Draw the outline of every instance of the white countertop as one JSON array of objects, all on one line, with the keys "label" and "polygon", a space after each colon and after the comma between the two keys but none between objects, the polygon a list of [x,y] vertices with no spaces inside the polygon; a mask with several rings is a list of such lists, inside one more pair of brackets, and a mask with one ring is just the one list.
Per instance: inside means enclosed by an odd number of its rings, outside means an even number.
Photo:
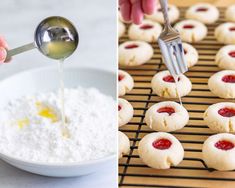
[{"label": "white countertop", "polygon": [[[0,10],[1,14],[0,29],[0,34],[5,36],[11,49],[33,41],[33,36],[35,28],[40,21],[46,17],[56,15],[63,16],[71,20],[78,29],[80,37],[79,49],[67,60],[67,64],[90,67],[96,67],[105,69],[115,71],[116,67],[116,26],[115,22],[116,18],[116,0],[98,0],[94,1],[74,0],[1,0]],[[52,188],[56,187],[65,188],[113,188],[117,187],[117,172],[116,161],[104,167],[101,171],[91,175],[75,178],[52,178],[35,175],[19,170],[1,161],[0,162],[0,188]],[[44,66],[53,65],[53,61],[45,57],[36,50],[34,50],[17,56],[8,64],[0,65],[0,80],[23,70]]]}]

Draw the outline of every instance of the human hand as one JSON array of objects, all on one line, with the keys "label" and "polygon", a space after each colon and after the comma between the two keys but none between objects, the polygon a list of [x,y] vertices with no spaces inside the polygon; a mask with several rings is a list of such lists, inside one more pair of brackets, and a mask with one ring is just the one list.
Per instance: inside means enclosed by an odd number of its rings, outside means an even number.
[{"label": "human hand", "polygon": [[0,65],[2,62],[3,64],[7,56],[7,52],[8,46],[6,41],[3,36],[0,36]]},{"label": "human hand", "polygon": [[122,16],[125,21],[131,21],[136,24],[140,24],[142,21],[144,17],[144,14],[153,14],[156,4],[156,0],[119,0],[119,5],[120,11]]}]

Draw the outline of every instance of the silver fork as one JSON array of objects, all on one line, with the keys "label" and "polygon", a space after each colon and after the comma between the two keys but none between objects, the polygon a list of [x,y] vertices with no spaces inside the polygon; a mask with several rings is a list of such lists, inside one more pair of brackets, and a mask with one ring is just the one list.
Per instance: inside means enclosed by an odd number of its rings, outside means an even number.
[{"label": "silver fork", "polygon": [[160,35],[158,39],[159,46],[163,57],[163,60],[171,74],[176,76],[184,73],[189,70],[188,69],[186,62],[184,58],[184,51],[182,46],[182,42],[179,34],[176,30],[171,27],[168,16],[168,11],[167,0],[159,0],[160,4],[161,4],[161,8],[165,22],[163,31]]}]

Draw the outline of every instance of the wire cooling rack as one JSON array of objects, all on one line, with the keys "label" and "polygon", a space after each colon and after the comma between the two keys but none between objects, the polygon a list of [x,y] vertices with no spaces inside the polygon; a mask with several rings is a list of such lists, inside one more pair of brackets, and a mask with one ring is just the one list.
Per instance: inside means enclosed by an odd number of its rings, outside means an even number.
[{"label": "wire cooling rack", "polygon": [[[144,117],[146,112],[149,107],[158,102],[169,100],[157,96],[151,89],[151,78],[159,71],[166,69],[161,60],[161,55],[157,43],[152,43],[154,50],[154,55],[152,59],[144,65],[136,67],[119,67],[128,72],[133,76],[135,83],[134,89],[128,94],[123,97],[129,101],[134,106],[134,118],[126,125],[119,129],[129,136],[131,143],[131,149],[130,153],[119,160],[119,187],[123,188],[128,187],[143,187],[147,188],[158,187],[199,187],[235,187],[235,172],[221,172],[208,168],[202,160],[202,144],[209,136],[213,134],[203,121],[203,114],[209,105],[219,102],[228,101],[233,101],[218,98],[211,93],[207,85],[208,79],[211,75],[220,70],[214,63],[215,54],[223,45],[216,42],[214,35],[214,28],[225,21],[224,16],[225,8],[219,8],[220,12],[220,19],[214,24],[208,26],[208,36],[202,41],[192,45],[199,51],[199,61],[197,65],[191,68],[186,74],[193,84],[193,88],[190,94],[182,98],[183,104],[190,114],[190,119],[188,124],[182,130],[171,133],[178,138],[183,145],[185,152],[184,160],[177,166],[167,170],[159,170],[153,169],[145,165],[140,159],[137,151],[138,147],[138,143],[143,136],[152,132],[146,125],[144,121]],[[180,7],[181,16],[179,20],[183,20],[187,7]],[[124,35],[119,41],[121,43],[128,40],[128,36]]]}]

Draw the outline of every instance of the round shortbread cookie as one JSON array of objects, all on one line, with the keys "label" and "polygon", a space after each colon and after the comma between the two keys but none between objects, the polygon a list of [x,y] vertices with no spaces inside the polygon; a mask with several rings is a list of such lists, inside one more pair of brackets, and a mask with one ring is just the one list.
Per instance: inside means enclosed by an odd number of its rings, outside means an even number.
[{"label": "round shortbread cookie", "polygon": [[140,25],[132,24],[129,28],[128,35],[131,40],[139,40],[147,42],[156,42],[162,30],[162,29],[161,25],[157,23],[150,20],[143,20],[141,24]]},{"label": "round shortbread cookie", "polygon": [[193,66],[198,62],[198,58],[199,58],[197,50],[191,45],[187,43],[182,43],[184,49],[184,53],[185,59],[187,63],[188,67],[192,67]]},{"label": "round shortbread cookie", "polygon": [[217,8],[215,6],[208,3],[197,3],[189,8],[186,12],[186,16],[184,16],[188,19],[191,19],[199,21],[205,24],[211,24],[217,21],[219,17],[219,12]]},{"label": "round shortbread cookie", "polygon": [[225,69],[235,70],[235,45],[228,45],[223,47],[217,52],[215,60],[215,62],[220,68]]},{"label": "round shortbread cookie", "polygon": [[132,106],[127,100],[120,98],[118,100],[118,119],[119,127],[120,127],[127,124],[132,118],[134,113],[133,107]]},{"label": "round shortbread cookie", "polygon": [[212,105],[208,107],[204,114],[204,120],[205,122],[211,130],[218,133],[219,132],[226,132],[235,133],[235,103],[229,102],[220,102],[222,103],[217,103]]},{"label": "round shortbread cookie", "polygon": [[174,79],[170,74],[169,71],[162,71],[155,74],[155,75],[152,79],[151,84],[153,91],[159,96],[167,98],[174,98],[181,97],[186,95],[191,92],[192,86],[191,81],[184,75],[183,74],[178,77],[178,79],[177,84]]},{"label": "round shortbread cookie", "polygon": [[145,164],[153,168],[160,169],[167,169],[171,167],[172,166],[176,166],[183,160],[184,154],[184,150],[180,142],[172,135],[168,133],[160,132],[156,133],[152,133],[147,135],[143,137],[139,143],[138,148],[138,152],[140,157]]},{"label": "round shortbread cookie", "polygon": [[118,21],[118,34],[119,38],[123,36],[125,32],[125,25],[120,21]]},{"label": "round shortbread cookie", "polygon": [[[146,18],[149,19],[154,20],[152,21],[158,22],[162,24],[164,23],[164,20],[160,5],[159,2],[156,6],[156,8],[153,14],[149,15],[145,15]],[[179,19],[180,13],[178,8],[174,5],[169,4],[168,7],[168,15],[170,23],[174,23],[175,22]]]},{"label": "round shortbread cookie", "polygon": [[207,33],[207,27],[202,23],[198,21],[194,20],[184,20],[175,24],[174,28],[179,31],[182,41],[192,43],[197,42],[202,40],[206,37]]},{"label": "round shortbread cookie", "polygon": [[156,131],[172,132],[173,131],[181,129],[187,124],[189,119],[189,115],[187,111],[184,107],[177,103],[172,101],[167,101],[163,102],[160,102],[150,107],[147,111],[145,117],[146,124],[152,129]]},{"label": "round shortbread cookie", "polygon": [[216,27],[215,32],[215,36],[218,42],[226,44],[235,44],[235,23],[229,22],[225,23],[224,23]]},{"label": "round shortbread cookie", "polygon": [[213,168],[217,170],[223,171],[234,170],[235,168],[235,141],[235,135],[227,133],[222,133],[211,136],[204,142],[202,150],[203,158],[204,162],[206,163],[208,167]]},{"label": "round shortbread cookie", "polygon": [[129,41],[122,43],[119,47],[119,64],[123,66],[134,66],[141,65],[145,63],[151,59],[153,55],[153,49],[151,45],[146,42],[142,41]]},{"label": "round shortbread cookie", "polygon": [[123,155],[128,154],[130,150],[130,143],[129,139],[125,134],[120,131],[118,131],[118,153],[119,153],[118,157],[119,159],[123,157]]},{"label": "round shortbread cookie", "polygon": [[119,70],[118,73],[118,96],[124,96],[124,95],[132,90],[134,86],[134,81],[130,74],[122,70]]},{"label": "round shortbread cookie", "polygon": [[218,72],[211,76],[208,81],[208,86],[212,93],[221,98],[235,98],[235,71],[231,70],[225,70]]},{"label": "round shortbread cookie", "polygon": [[231,6],[230,6],[226,9],[225,16],[226,20],[230,22],[235,22],[235,13],[234,15],[235,9],[235,4]]}]

